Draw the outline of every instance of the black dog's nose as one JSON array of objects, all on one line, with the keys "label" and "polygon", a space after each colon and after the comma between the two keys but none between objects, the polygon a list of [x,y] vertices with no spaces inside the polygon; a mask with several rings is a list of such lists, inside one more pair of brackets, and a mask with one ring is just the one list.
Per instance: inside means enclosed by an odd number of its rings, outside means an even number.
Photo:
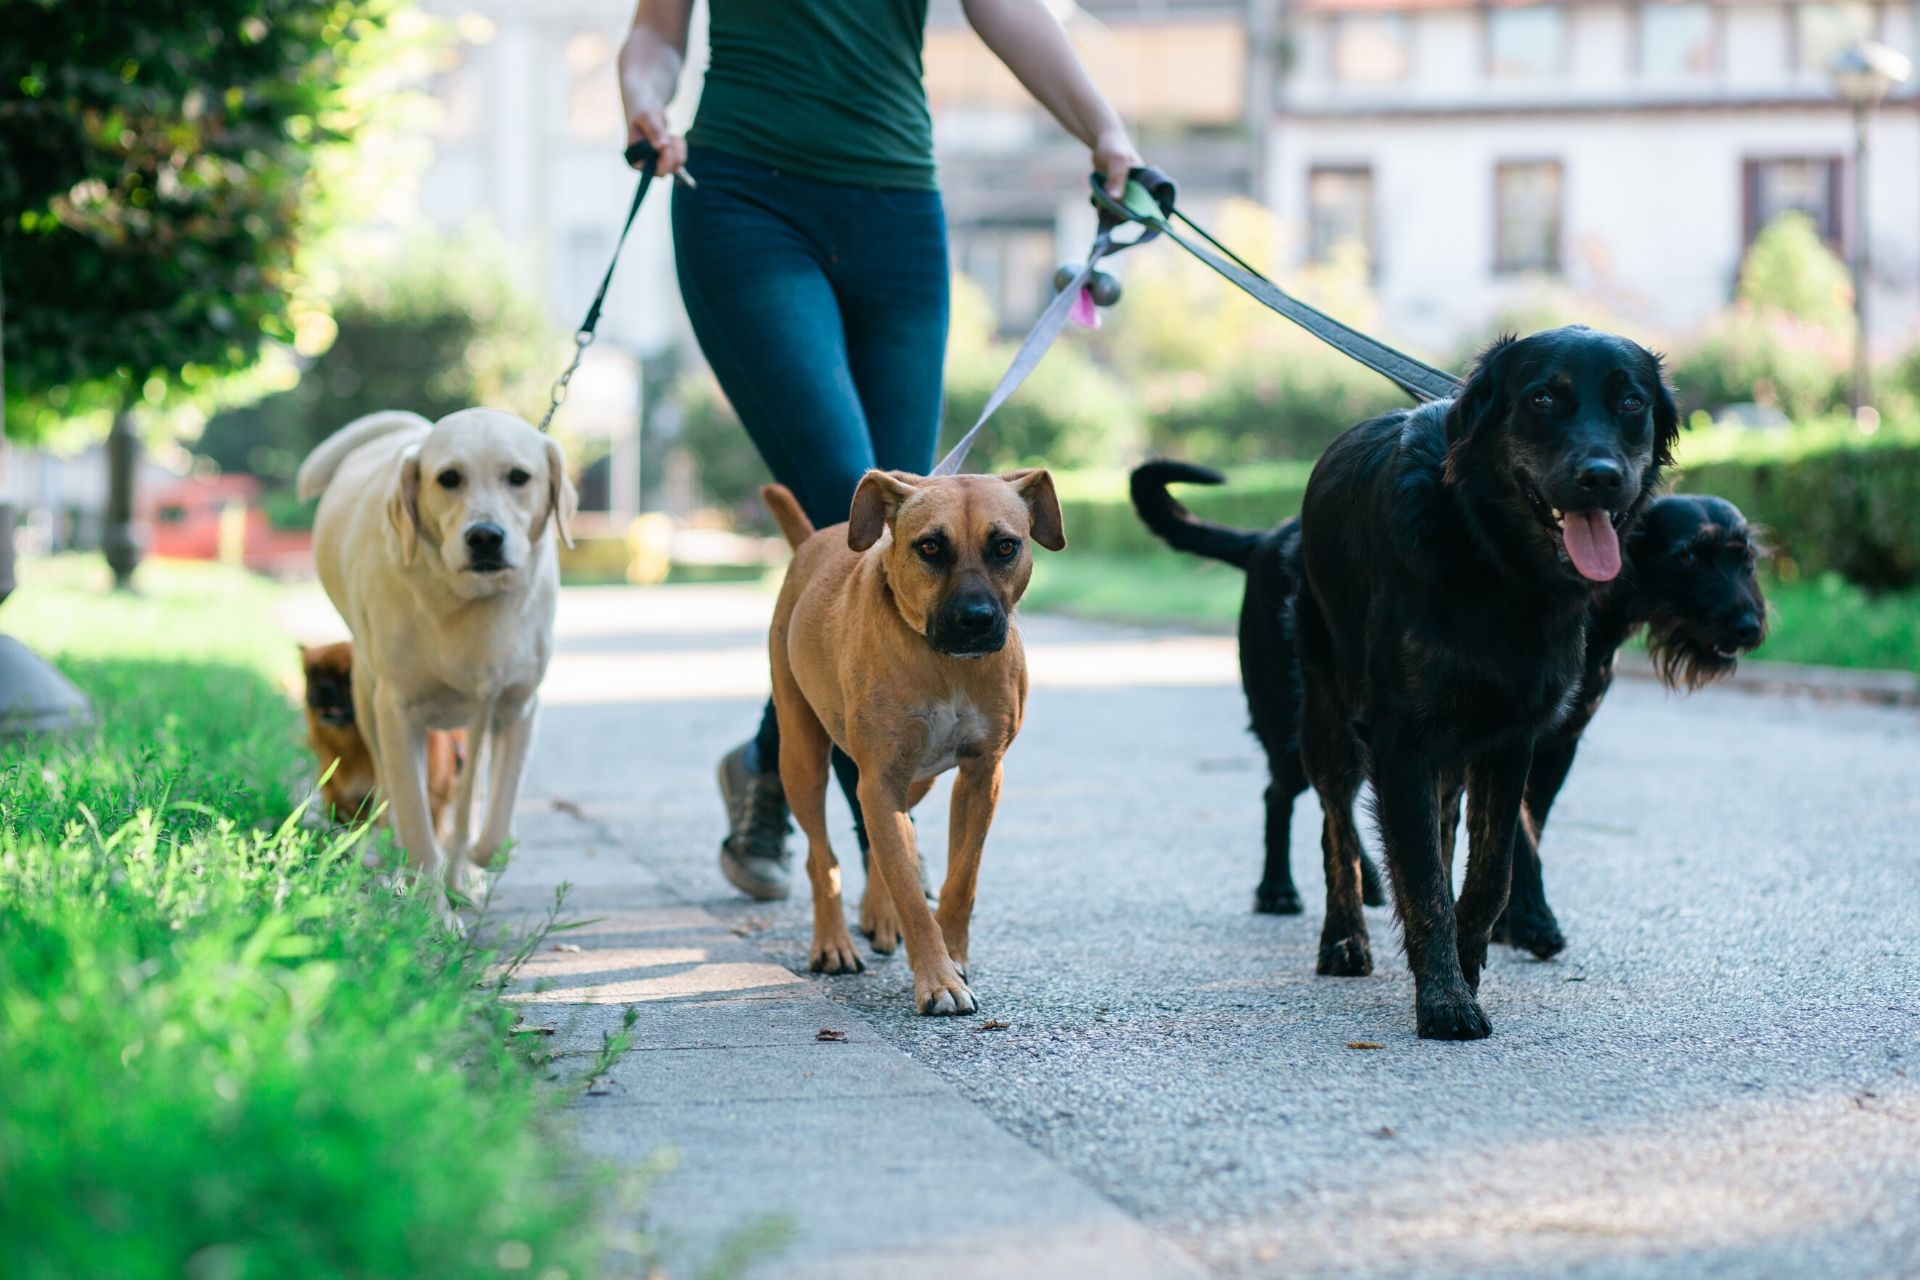
[{"label": "black dog's nose", "polygon": [[1736,625],[1733,632],[1736,641],[1743,648],[1751,648],[1758,644],[1763,636],[1763,627],[1760,619],[1753,615],[1749,614],[1742,617]]},{"label": "black dog's nose", "polygon": [[1623,468],[1614,460],[1603,458],[1590,458],[1582,465],[1576,477],[1576,482],[1583,492],[1595,495],[1609,495],[1618,493],[1624,487],[1625,477]]},{"label": "black dog's nose", "polygon": [[473,554],[480,557],[497,558],[505,543],[505,530],[500,526],[490,522],[482,522],[469,527],[465,534],[466,545]]},{"label": "black dog's nose", "polygon": [[967,601],[956,601],[950,613],[951,622],[957,629],[965,633],[978,633],[990,630],[996,621],[997,611],[992,601],[979,599]]}]

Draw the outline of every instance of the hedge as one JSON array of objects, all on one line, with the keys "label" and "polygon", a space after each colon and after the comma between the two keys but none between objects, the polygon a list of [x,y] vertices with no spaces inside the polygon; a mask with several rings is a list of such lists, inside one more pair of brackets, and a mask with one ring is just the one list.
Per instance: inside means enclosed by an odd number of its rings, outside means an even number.
[{"label": "hedge", "polygon": [[[1774,435],[1717,427],[1688,434],[1674,488],[1726,497],[1764,529],[1778,570],[1786,575],[1815,576],[1832,571],[1870,590],[1900,589],[1920,583],[1920,424],[1863,435],[1849,420],[1823,420]],[[1094,554],[1134,555],[1163,551],[1165,546],[1141,524],[1130,505],[1125,471],[1063,472],[1057,478],[1070,548]],[[1179,486],[1174,493],[1201,517],[1247,528],[1267,527],[1298,512],[1312,463],[1279,463],[1230,469],[1224,487]]]},{"label": "hedge", "polygon": [[1725,497],[1765,529],[1780,572],[1814,577],[1830,571],[1872,591],[1906,588],[1920,582],[1920,442],[1911,431],[1862,435],[1850,425],[1817,424],[1774,439],[1749,440],[1740,448],[1716,450],[1687,463],[1677,479],[1676,488]]},{"label": "hedge", "polygon": [[[1130,502],[1126,471],[1063,472],[1055,476],[1070,550],[1101,554],[1136,555],[1166,550],[1165,545],[1140,522]],[[1265,528],[1299,512],[1312,463],[1259,464],[1230,469],[1225,486],[1180,485],[1173,491],[1180,501],[1200,517],[1243,528]]]}]

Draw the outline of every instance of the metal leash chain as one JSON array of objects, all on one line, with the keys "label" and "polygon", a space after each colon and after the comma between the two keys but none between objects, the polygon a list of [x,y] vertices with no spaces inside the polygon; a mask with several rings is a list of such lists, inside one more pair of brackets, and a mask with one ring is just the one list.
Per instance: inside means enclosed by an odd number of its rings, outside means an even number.
[{"label": "metal leash chain", "polygon": [[[640,165],[640,179],[605,273],[584,320],[574,336],[574,352],[566,368],[552,384],[549,407],[538,427],[541,432],[547,432],[560,407],[567,397],[571,380],[579,369],[587,349],[594,341],[601,314],[622,249],[645,197],[657,173],[659,155],[657,149],[642,139],[627,147],[625,156],[629,165]],[[690,175],[681,169],[674,177],[690,189],[698,187]]]}]

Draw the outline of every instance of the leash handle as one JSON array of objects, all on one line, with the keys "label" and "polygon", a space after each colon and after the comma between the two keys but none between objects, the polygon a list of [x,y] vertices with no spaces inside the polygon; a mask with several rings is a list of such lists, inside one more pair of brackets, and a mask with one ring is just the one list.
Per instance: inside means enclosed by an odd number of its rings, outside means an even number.
[{"label": "leash handle", "polygon": [[574,350],[570,362],[552,385],[549,406],[538,427],[542,433],[547,432],[560,407],[567,398],[571,380],[578,370],[588,347],[592,345],[620,255],[646,195],[656,176],[659,156],[657,150],[645,140],[638,140],[625,149],[628,164],[640,167],[640,178],[605,273],[586,314],[574,337]]}]

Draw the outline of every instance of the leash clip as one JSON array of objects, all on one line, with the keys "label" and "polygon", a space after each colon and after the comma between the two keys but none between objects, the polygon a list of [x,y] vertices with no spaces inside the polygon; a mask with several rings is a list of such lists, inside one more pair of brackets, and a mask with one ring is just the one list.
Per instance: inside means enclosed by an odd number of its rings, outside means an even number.
[{"label": "leash clip", "polygon": [[574,352],[568,365],[553,383],[550,394],[550,405],[539,426],[541,432],[546,433],[559,409],[569,394],[571,380],[581,365],[585,352],[595,339],[593,330],[582,329],[574,336]]}]

